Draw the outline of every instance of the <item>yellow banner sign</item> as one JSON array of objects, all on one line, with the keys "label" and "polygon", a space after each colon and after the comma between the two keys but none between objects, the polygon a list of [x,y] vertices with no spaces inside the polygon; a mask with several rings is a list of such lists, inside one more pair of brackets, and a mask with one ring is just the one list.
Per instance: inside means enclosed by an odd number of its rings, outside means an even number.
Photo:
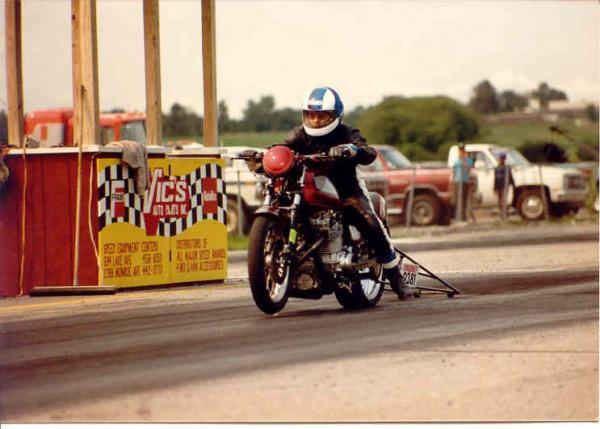
[{"label": "yellow banner sign", "polygon": [[118,286],[135,286],[225,279],[227,274],[226,200],[223,177],[223,161],[216,159],[189,158],[185,159],[149,159],[150,185],[142,197],[135,192],[135,170],[121,163],[119,159],[99,159],[97,164],[98,190],[99,251],[102,264],[100,278],[101,284],[114,284]]}]

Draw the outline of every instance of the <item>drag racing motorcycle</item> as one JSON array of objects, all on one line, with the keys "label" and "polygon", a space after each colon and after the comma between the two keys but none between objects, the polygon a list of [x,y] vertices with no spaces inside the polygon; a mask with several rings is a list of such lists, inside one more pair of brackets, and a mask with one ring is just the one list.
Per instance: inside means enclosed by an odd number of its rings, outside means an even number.
[{"label": "drag racing motorcycle", "polygon": [[[335,159],[325,154],[305,155],[295,154],[287,146],[273,146],[262,155],[250,156],[240,156],[255,173],[265,175],[267,180],[263,204],[256,212],[250,235],[248,254],[248,275],[253,298],[259,309],[268,314],[275,314],[282,310],[290,297],[310,299],[318,299],[333,292],[341,306],[350,309],[358,309],[376,306],[384,291],[383,270],[366,240],[347,218],[334,185],[320,171],[319,165]],[[370,194],[376,213],[385,224],[386,209],[384,198],[375,192]]]}]

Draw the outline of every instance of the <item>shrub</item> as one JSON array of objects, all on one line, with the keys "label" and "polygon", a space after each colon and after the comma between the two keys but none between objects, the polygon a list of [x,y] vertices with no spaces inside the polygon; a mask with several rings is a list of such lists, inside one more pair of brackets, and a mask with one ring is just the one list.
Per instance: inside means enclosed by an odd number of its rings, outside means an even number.
[{"label": "shrub", "polygon": [[430,159],[435,158],[439,148],[445,143],[471,140],[479,134],[479,122],[477,117],[473,112],[456,101],[446,97],[428,97],[406,98],[396,96],[386,98],[378,104],[366,110],[358,119],[358,125],[362,133],[366,137],[370,144],[381,144],[394,145],[404,149],[408,157],[414,159]]},{"label": "shrub", "polygon": [[519,149],[522,154],[530,161],[536,163],[540,162],[557,163],[567,162],[568,158],[566,151],[559,145],[553,142],[541,141],[526,141]]}]

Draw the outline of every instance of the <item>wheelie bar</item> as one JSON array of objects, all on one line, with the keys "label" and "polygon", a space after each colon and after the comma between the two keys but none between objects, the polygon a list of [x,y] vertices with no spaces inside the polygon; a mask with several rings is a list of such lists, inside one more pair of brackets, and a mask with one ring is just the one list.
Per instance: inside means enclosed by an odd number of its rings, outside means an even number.
[{"label": "wheelie bar", "polygon": [[403,252],[399,249],[395,247],[395,251],[401,255],[400,264],[401,264],[403,259],[405,258],[410,261],[419,266],[419,270],[418,275],[420,275],[436,280],[445,286],[448,289],[435,288],[429,287],[417,286],[416,289],[421,290],[441,292],[446,293],[449,298],[451,298],[456,294],[461,294],[461,291],[454,287],[449,283],[433,273],[428,269]]}]

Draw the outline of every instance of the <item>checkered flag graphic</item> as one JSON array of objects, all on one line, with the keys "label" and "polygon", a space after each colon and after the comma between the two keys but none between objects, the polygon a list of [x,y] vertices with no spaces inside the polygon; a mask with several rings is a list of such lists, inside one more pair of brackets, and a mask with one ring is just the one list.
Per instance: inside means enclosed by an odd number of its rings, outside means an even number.
[{"label": "checkered flag graphic", "polygon": [[[189,186],[190,198],[190,210],[185,218],[165,219],[161,218],[158,229],[158,235],[169,237],[177,235],[201,220],[209,219],[216,220],[225,225],[227,224],[225,185],[221,166],[212,163],[203,165],[189,174],[180,178],[185,179]],[[205,213],[205,207],[206,203],[203,199],[203,194],[202,179],[211,178],[216,179],[217,204],[216,213]]]},{"label": "checkered flag graphic", "polygon": [[[143,199],[135,193],[134,171],[122,165],[114,165],[104,168],[98,175],[98,206],[99,230],[112,223],[129,223],[145,229],[144,219],[142,213],[143,203]],[[117,197],[116,192],[117,190],[122,204],[120,204],[119,210],[115,210],[115,205],[112,201]]]},{"label": "checkered flag graphic", "polygon": [[[209,219],[215,220],[225,225],[227,224],[225,185],[221,166],[214,163],[205,164],[184,176],[174,176],[178,180],[185,180],[188,186],[190,201],[189,210],[186,216],[178,218],[160,217],[158,221],[157,235],[171,237],[179,234],[202,220]],[[144,198],[135,193],[134,170],[120,164],[106,167],[98,173],[98,208],[99,230],[113,223],[128,223],[146,229],[143,210],[145,198],[149,198],[149,191],[146,191]],[[213,178],[216,185],[216,209],[206,210],[210,203],[204,199],[203,179]]]}]

